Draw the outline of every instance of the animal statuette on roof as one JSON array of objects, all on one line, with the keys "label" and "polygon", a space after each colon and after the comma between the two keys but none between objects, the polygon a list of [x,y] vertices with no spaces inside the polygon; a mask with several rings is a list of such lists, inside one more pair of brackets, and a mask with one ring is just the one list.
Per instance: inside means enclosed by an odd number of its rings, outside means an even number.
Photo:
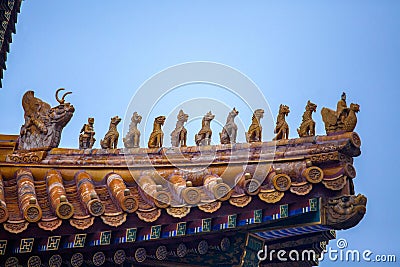
[{"label": "animal statuette on roof", "polygon": [[274,132],[276,135],[273,139],[273,140],[277,140],[288,139],[289,137],[289,127],[285,119],[286,119],[286,117],[290,112],[290,110],[288,106],[280,104],[279,113],[277,117],[276,127],[275,128]]},{"label": "animal statuette on roof", "polygon": [[148,143],[148,147],[151,148],[158,148],[162,147],[163,143],[163,138],[164,134],[162,130],[162,125],[163,127],[166,117],[164,116],[159,116],[155,118],[153,125],[153,130],[150,136]]},{"label": "animal statuette on roof", "polygon": [[312,117],[313,112],[316,112],[317,106],[317,105],[308,100],[302,119],[302,122],[300,126],[297,130],[299,137],[314,136],[315,136],[315,122]]},{"label": "animal statuette on roof", "polygon": [[189,116],[181,110],[180,110],[177,116],[177,120],[176,127],[171,133],[171,144],[173,147],[177,147],[181,146],[182,147],[186,147],[187,134],[187,130],[185,129],[184,125],[187,121]]},{"label": "animal statuette on roof", "polygon": [[118,144],[119,133],[117,129],[117,125],[121,122],[121,118],[117,116],[113,117],[112,117],[110,122],[109,129],[104,138],[100,142],[102,148],[105,149],[116,149]]},{"label": "animal statuette on roof", "polygon": [[83,126],[80,132],[79,141],[79,148],[82,149],[92,148],[96,140],[94,137],[95,133],[93,125],[94,125],[94,118],[88,118],[88,123],[83,125]]},{"label": "animal statuette on roof", "polygon": [[322,118],[324,122],[327,134],[335,133],[340,132],[351,132],[355,129],[357,122],[357,117],[356,113],[360,112],[360,108],[358,104],[351,103],[349,108],[347,107],[346,100],[346,95],[344,92],[341,97],[337,104],[337,110],[335,111],[328,108],[322,108],[321,112]]},{"label": "animal statuette on roof", "polygon": [[234,121],[235,117],[240,113],[234,107],[233,109],[228,115],[225,126],[223,128],[221,133],[220,134],[220,140],[221,144],[225,144],[236,143],[237,130],[238,128],[235,122]]},{"label": "animal statuette on roof", "polygon": [[198,133],[198,134],[195,135],[195,142],[197,146],[211,145],[211,142],[212,131],[210,127],[211,122],[215,117],[216,116],[212,114],[210,110],[209,112],[205,114],[202,120],[202,127]]},{"label": "animal statuette on roof", "polygon": [[52,107],[47,103],[35,97],[33,91],[27,91],[22,98],[22,104],[24,111],[25,124],[21,126],[18,148],[22,150],[28,150],[36,148],[53,148],[58,147],[61,137],[61,133],[63,129],[72,117],[75,110],[73,105],[65,101],[65,96],[72,93],[68,92],[63,95],[61,99],[59,98],[58,93],[66,89],[61,88],[56,91],[55,99],[59,102],[59,106]]},{"label": "animal statuette on roof", "polygon": [[260,121],[263,117],[264,113],[264,110],[262,109],[258,109],[254,111],[252,118],[252,122],[249,128],[248,132],[246,132],[246,140],[248,143],[257,142],[261,142],[262,132],[262,127]]},{"label": "animal statuette on roof", "polygon": [[134,112],[132,116],[130,125],[129,126],[129,130],[127,134],[123,139],[124,145],[127,148],[137,148],[139,147],[140,137],[140,132],[137,127],[137,126],[140,122],[141,124],[142,116],[140,115],[136,112]]}]

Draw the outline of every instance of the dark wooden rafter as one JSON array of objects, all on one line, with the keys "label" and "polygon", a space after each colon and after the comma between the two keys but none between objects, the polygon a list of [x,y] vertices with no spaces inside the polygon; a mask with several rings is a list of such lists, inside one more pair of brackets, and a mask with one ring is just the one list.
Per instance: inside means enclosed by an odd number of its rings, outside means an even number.
[{"label": "dark wooden rafter", "polygon": [[1,21],[0,30],[0,88],[3,86],[1,81],[3,77],[3,73],[6,68],[7,53],[10,51],[10,45],[12,42],[12,35],[16,33],[16,29],[17,17],[21,6],[22,0],[0,0],[0,23]]}]

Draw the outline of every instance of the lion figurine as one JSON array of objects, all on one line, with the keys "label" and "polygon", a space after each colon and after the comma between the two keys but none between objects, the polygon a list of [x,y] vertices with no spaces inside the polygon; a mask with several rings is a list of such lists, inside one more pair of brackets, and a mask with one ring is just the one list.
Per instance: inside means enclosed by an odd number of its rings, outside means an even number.
[{"label": "lion figurine", "polygon": [[134,112],[132,116],[130,125],[129,126],[129,130],[127,134],[123,139],[124,145],[127,148],[137,148],[139,147],[140,137],[140,132],[137,127],[137,126],[140,122],[141,124],[142,116],[140,115],[136,112]]},{"label": "lion figurine", "polygon": [[288,106],[280,104],[279,113],[277,119],[276,126],[274,132],[276,135],[273,139],[273,140],[277,140],[288,139],[289,137],[289,127],[285,119],[288,115],[290,112],[290,110]]},{"label": "lion figurine", "polygon": [[205,114],[202,120],[202,127],[200,131],[195,136],[195,142],[197,146],[210,145],[211,141],[212,131],[210,127],[211,122],[215,117],[216,116],[212,114],[210,110],[209,112]]},{"label": "lion figurine", "polygon": [[100,142],[101,147],[104,149],[116,149],[118,144],[119,132],[118,134],[117,125],[121,122],[121,118],[117,116],[116,116],[112,118],[111,119],[109,129],[104,138]]},{"label": "lion figurine", "polygon": [[317,105],[308,100],[305,110],[305,111],[302,117],[302,122],[300,126],[297,130],[299,137],[314,136],[315,136],[315,122],[312,117],[313,112],[316,112],[317,106]]},{"label": "lion figurine", "polygon": [[250,143],[255,142],[261,142],[262,140],[262,127],[260,121],[263,117],[264,113],[264,110],[262,109],[258,109],[254,111],[252,118],[252,122],[249,128],[248,132],[246,132],[246,141]]},{"label": "lion figurine", "polygon": [[240,113],[234,107],[233,109],[228,115],[225,126],[223,128],[221,133],[220,134],[220,140],[221,144],[225,144],[236,143],[237,130],[238,128],[235,122],[234,121],[235,117]]},{"label": "lion figurine", "polygon": [[163,127],[166,117],[164,116],[159,116],[155,118],[153,125],[153,130],[150,136],[148,143],[148,147],[151,148],[158,148],[162,147],[163,143],[163,138],[164,134],[162,130],[162,125]]},{"label": "lion figurine", "polygon": [[188,114],[184,113],[183,110],[180,110],[177,116],[177,120],[176,127],[170,134],[171,138],[171,143],[173,147],[177,147],[181,146],[182,147],[186,147],[187,134],[187,130],[185,129],[184,125],[187,121],[189,117]]}]

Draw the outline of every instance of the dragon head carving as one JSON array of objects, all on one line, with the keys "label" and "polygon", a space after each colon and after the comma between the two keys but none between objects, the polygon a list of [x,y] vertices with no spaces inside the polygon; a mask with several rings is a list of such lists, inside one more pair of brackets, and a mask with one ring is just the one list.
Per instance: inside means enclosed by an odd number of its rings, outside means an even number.
[{"label": "dragon head carving", "polygon": [[361,194],[356,195],[347,195],[333,198],[329,198],[326,202],[325,207],[325,216],[326,224],[337,230],[344,229],[348,229],[358,224],[365,215],[366,211],[367,198]]},{"label": "dragon head carving", "polygon": [[27,91],[22,98],[22,104],[24,111],[25,124],[21,126],[18,149],[27,150],[35,148],[53,148],[58,147],[61,137],[61,133],[63,129],[72,117],[75,110],[73,105],[65,101],[65,97],[72,92],[65,93],[60,99],[58,95],[60,91],[64,90],[66,89],[61,88],[56,91],[56,99],[59,103],[59,106],[52,107],[47,103],[38,98],[35,97],[33,91]]}]

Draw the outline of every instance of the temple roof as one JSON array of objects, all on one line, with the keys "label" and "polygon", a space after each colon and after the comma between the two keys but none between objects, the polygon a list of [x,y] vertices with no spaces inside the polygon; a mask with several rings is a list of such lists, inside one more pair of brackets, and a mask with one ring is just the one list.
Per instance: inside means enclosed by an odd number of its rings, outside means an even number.
[{"label": "temple roof", "polygon": [[3,86],[1,81],[3,77],[3,71],[6,70],[6,66],[7,54],[10,50],[10,45],[12,42],[12,34],[16,33],[16,29],[17,17],[21,6],[22,0],[0,0],[0,19],[1,23],[0,34],[0,88]]},{"label": "temple roof", "polygon": [[[354,226],[361,220],[365,212],[366,199],[362,195],[354,196],[353,179],[356,175],[352,159],[360,154],[361,141],[357,133],[350,132],[327,136],[316,136],[260,143],[232,144],[200,147],[145,149],[70,149],[56,148],[45,150],[15,150],[15,136],[3,136],[0,145],[2,149],[0,196],[0,219],[5,230],[0,235],[0,242],[6,243],[2,255],[18,255],[28,261],[35,255],[42,255],[38,259],[58,253],[69,255],[71,262],[76,248],[88,252],[93,263],[92,247],[100,245],[105,256],[110,249],[116,253],[131,244],[136,248],[131,257],[133,262],[148,266],[164,257],[157,254],[156,248],[169,251],[163,266],[171,266],[175,263],[192,264],[195,257],[173,256],[179,250],[174,239],[185,245],[185,255],[190,251],[189,244],[204,246],[199,243],[202,239],[209,246],[222,246],[214,243],[227,239],[234,244],[228,248],[250,253],[251,249],[236,247],[237,238],[250,239],[260,246],[297,238],[314,238],[311,247],[334,238],[329,232],[336,229],[346,229]],[[199,260],[204,261],[208,256],[211,264],[219,261],[213,256],[213,252],[202,254],[193,248]],[[262,179],[256,179],[256,172],[259,165],[267,166]],[[182,172],[182,169],[192,170],[204,164],[206,168],[193,172]],[[210,165],[202,161],[209,155],[214,155]],[[352,209],[342,213],[348,202],[352,202]],[[221,262],[228,261],[225,253],[218,256]],[[230,257],[229,260],[240,264],[241,258]],[[309,261],[303,266],[311,266]],[[53,241],[58,245],[52,248]],[[244,163],[243,156],[249,160]]]}]

